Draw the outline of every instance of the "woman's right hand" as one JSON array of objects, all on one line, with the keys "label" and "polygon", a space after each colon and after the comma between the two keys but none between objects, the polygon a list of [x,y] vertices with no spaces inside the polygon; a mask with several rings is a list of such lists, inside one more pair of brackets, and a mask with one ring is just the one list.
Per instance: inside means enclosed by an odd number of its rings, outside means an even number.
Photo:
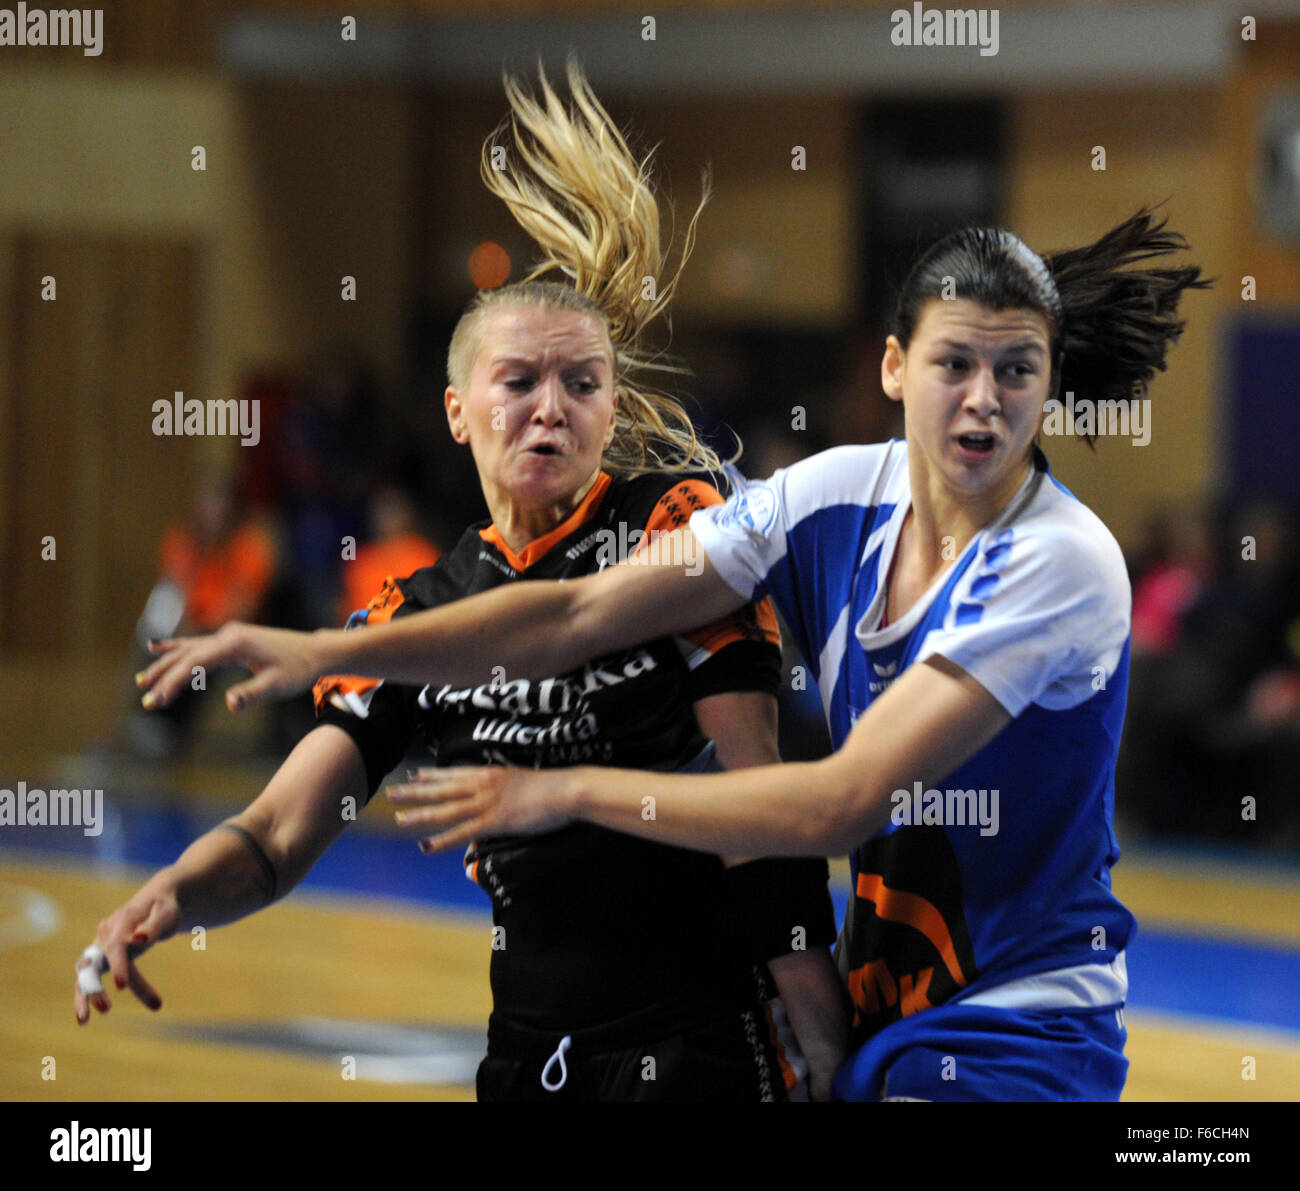
[{"label": "woman's right hand", "polygon": [[331,670],[324,646],[325,634],[278,629],[230,621],[214,634],[198,637],[180,637],[150,643],[150,651],[161,656],[136,676],[136,685],[146,693],[141,702],[146,709],[166,707],[192,681],[196,666],[206,671],[223,665],[242,664],[251,670],[255,676],[232,687],[226,692],[226,704],[233,713],[272,698],[286,699],[309,689],[317,678]]},{"label": "woman's right hand", "polygon": [[414,780],[387,787],[387,797],[396,807],[397,825],[421,832],[420,849],[427,853],[465,847],[475,840],[505,834],[538,834],[558,829],[575,819],[579,798],[579,782],[585,772],[580,768],[558,769],[530,769],[490,765],[417,769]]},{"label": "woman's right hand", "polygon": [[84,1025],[89,1019],[92,1006],[101,1013],[109,1012],[110,1002],[98,975],[105,969],[110,972],[119,989],[128,987],[146,1007],[156,1011],[162,1006],[161,998],[137,967],[136,960],[153,945],[172,936],[181,917],[175,893],[146,886],[130,900],[99,924],[94,943],[102,960],[88,947],[76,964],[77,977],[75,1007],[78,1023]]}]

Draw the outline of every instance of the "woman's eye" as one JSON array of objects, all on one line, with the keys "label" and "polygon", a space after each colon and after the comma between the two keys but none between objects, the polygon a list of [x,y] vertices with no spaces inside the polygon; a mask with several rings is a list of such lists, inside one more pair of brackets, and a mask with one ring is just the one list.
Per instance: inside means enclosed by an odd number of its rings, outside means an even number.
[{"label": "woman's eye", "polygon": [[580,393],[585,394],[589,394],[595,392],[598,387],[594,381],[587,379],[578,379],[569,382],[570,387]]},{"label": "woman's eye", "polygon": [[527,391],[533,387],[533,382],[531,378],[523,376],[508,378],[504,383],[507,388],[516,391]]},{"label": "woman's eye", "polygon": [[963,359],[959,358],[949,358],[941,361],[940,366],[945,369],[957,371],[964,370],[967,362]]}]

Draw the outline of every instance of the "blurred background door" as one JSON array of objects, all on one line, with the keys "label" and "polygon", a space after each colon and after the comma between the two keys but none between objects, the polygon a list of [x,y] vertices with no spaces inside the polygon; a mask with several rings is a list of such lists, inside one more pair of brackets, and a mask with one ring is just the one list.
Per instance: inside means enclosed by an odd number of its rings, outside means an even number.
[{"label": "blurred background door", "polygon": [[146,237],[17,234],[0,258],[5,263],[4,314],[0,358],[8,362],[0,386],[0,478],[4,511],[0,558],[0,648],[10,659],[119,657],[156,574],[156,558],[148,551],[177,509],[188,505],[196,448],[186,440],[168,441],[152,434],[153,402],[181,390],[193,397],[200,321],[198,308],[200,251],[197,241]]}]

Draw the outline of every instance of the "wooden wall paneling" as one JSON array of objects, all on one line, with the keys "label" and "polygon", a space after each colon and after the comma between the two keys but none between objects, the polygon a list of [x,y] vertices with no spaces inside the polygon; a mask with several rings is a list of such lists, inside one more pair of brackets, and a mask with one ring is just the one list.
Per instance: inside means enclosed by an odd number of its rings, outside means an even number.
[{"label": "wooden wall paneling", "polygon": [[[3,550],[4,619],[0,644],[7,653],[44,653],[63,658],[122,651],[155,574],[158,541],[165,525],[188,507],[196,441],[153,436],[151,404],[179,389],[195,397],[199,249],[193,243],[153,238],[83,237],[41,233],[17,236],[10,282],[10,397],[4,431],[9,489]],[[57,300],[42,302],[39,289],[44,275],[56,278]],[[41,542],[47,534],[55,537],[56,559],[41,559]]]}]

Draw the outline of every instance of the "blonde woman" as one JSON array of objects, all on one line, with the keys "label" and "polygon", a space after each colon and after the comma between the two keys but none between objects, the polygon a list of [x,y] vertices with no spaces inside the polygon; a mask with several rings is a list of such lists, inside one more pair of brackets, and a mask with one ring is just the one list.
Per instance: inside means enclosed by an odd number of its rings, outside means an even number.
[{"label": "blonde woman", "polygon": [[[644,328],[667,308],[694,238],[697,209],[675,271],[667,277],[647,159],[639,162],[573,65],[568,108],[542,77],[540,99],[506,81],[512,116],[484,145],[482,177],[539,245],[544,259],[524,282],[477,295],[450,342],[445,408],[452,437],[472,451],[492,521],[472,528],[435,566],[390,582],[349,624],[359,630],[511,584],[589,576],[638,547],[650,554],[698,509],[722,503],[707,474],[722,470],[678,403],[648,386]],[[847,1040],[847,1012],[828,952],[834,929],[823,860],[735,862],[578,824],[542,837],[476,841],[465,855],[468,874],[490,895],[496,929],[491,961],[494,1008],[477,1090],[482,1099],[784,1100],[798,1073],[777,1052],[761,992],[774,979],[806,1056],[811,1094],[823,1098]],[[492,644],[482,642],[489,680],[474,684],[397,684],[333,675],[316,684],[320,725],[296,748],[259,800],[191,848],[102,924],[79,979],[94,990],[94,972],[106,964],[149,1005],[159,1002],[135,963],[143,950],[191,924],[231,921],[287,893],[342,829],[341,797],[368,797],[422,734],[433,764],[541,768],[579,764],[694,773],[775,763],[779,651],[774,614],[767,603],[746,605],[691,633],[632,643],[566,673],[527,678],[491,666]],[[107,1008],[106,996],[78,988],[77,1019]],[[506,169],[493,169],[493,151],[506,135]],[[156,690],[150,703],[165,706],[172,693]]]}]

